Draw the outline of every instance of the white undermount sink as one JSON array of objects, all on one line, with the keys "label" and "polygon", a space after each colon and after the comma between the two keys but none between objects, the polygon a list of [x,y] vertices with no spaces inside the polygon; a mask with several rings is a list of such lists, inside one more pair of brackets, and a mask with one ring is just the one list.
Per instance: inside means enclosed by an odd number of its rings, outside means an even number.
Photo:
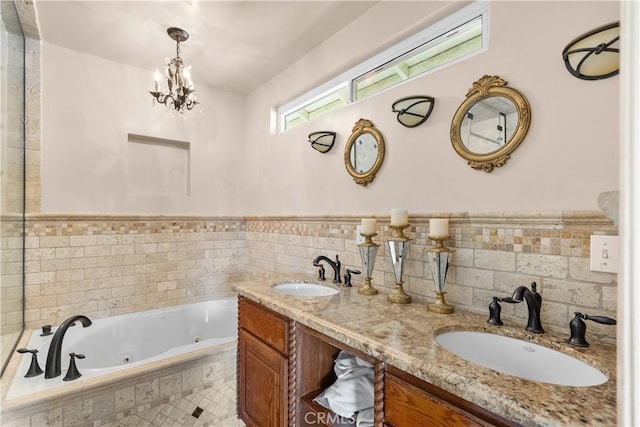
[{"label": "white undermount sink", "polygon": [[608,380],[607,376],[599,370],[589,364],[558,351],[533,343],[515,338],[490,333],[467,331],[454,331],[439,334],[435,336],[436,342],[449,351],[466,360],[490,369],[506,374],[534,381],[559,385],[582,387],[595,386],[603,383]]},{"label": "white undermount sink", "polygon": [[279,293],[301,297],[315,297],[330,296],[339,293],[337,289],[330,287],[317,284],[302,282],[295,282],[293,283],[284,283],[273,286],[273,290]]}]

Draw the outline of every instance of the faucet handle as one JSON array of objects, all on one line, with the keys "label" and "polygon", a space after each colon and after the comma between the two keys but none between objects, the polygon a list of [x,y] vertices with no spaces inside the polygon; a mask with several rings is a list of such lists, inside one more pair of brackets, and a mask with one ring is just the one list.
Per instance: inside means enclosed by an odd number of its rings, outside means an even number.
[{"label": "faucet handle", "polygon": [[361,274],[361,271],[357,270],[346,269],[346,271],[344,277],[344,287],[352,287],[351,280],[351,275],[354,274]]},{"label": "faucet handle", "polygon": [[81,373],[78,371],[75,360],[76,358],[80,359],[84,359],[86,355],[74,353],[73,352],[69,354],[70,358],[70,364],[67,373],[63,379],[63,381],[69,381],[74,380],[81,377]]},{"label": "faucet handle", "polygon": [[492,301],[489,305],[489,310],[490,316],[487,322],[494,325],[504,325],[500,317],[501,309],[501,305],[499,304],[500,298],[496,296],[492,297]]},{"label": "faucet handle", "polygon": [[17,350],[17,352],[22,354],[27,353],[31,353],[32,355],[30,366],[27,372],[24,376],[25,378],[29,378],[37,376],[43,373],[43,371],[40,367],[38,363],[37,357],[38,349],[30,349],[22,348]]},{"label": "faucet handle", "polygon": [[614,325],[617,323],[615,319],[603,316],[591,316],[578,312],[574,312],[575,316],[569,323],[571,336],[566,340],[569,344],[580,347],[587,347],[590,345],[586,340],[586,325],[583,319],[587,320],[591,320],[597,323],[610,325]]},{"label": "faucet handle", "polygon": [[[615,319],[609,317],[603,316],[590,316],[585,314],[583,318],[586,320],[591,320],[597,323],[609,325],[616,325],[617,323]],[[576,314],[578,314],[577,311]]]}]

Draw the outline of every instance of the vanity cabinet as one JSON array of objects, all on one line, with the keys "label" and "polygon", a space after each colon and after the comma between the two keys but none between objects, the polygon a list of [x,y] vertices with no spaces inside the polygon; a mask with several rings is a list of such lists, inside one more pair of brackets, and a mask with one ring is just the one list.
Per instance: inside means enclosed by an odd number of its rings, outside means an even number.
[{"label": "vanity cabinet", "polygon": [[334,360],[340,351],[344,350],[372,364],[374,368],[374,425],[394,427],[489,426],[513,426],[517,425],[450,393],[372,357],[337,340],[305,326],[243,297],[239,297],[238,368],[238,416],[249,426],[290,427],[325,426],[329,427],[356,426],[355,420],[340,417],[312,400],[335,381]]},{"label": "vanity cabinet", "polygon": [[280,427],[289,425],[289,331],[292,326],[291,320],[245,298],[239,297],[238,362],[238,416],[249,426],[264,427]]}]

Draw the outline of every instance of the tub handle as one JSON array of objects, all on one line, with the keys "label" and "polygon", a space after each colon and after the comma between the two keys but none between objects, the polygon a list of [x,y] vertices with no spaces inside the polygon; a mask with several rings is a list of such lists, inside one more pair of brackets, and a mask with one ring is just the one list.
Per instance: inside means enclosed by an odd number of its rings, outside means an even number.
[{"label": "tub handle", "polygon": [[40,367],[38,363],[37,357],[38,349],[31,349],[21,348],[16,351],[21,354],[28,353],[32,353],[31,363],[27,373],[23,376],[26,378],[29,378],[37,376],[43,373],[43,371]]},{"label": "tub handle", "polygon": [[73,352],[69,354],[70,356],[70,364],[67,373],[63,379],[63,381],[69,381],[74,380],[81,377],[81,373],[78,371],[75,360],[76,358],[81,359],[85,359],[85,355],[81,354],[73,353]]}]

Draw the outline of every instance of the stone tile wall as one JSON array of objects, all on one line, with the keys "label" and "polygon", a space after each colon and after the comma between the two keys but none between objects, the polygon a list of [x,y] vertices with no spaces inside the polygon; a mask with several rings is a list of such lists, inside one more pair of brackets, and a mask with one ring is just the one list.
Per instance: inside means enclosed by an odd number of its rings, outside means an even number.
[{"label": "stone tile wall", "polygon": [[[46,323],[56,324],[70,315],[81,312],[97,318],[230,295],[230,283],[253,277],[263,278],[314,272],[312,261],[317,255],[340,256],[343,267],[362,269],[354,231],[361,219],[352,217],[278,217],[222,218],[105,217],[32,215],[28,218],[26,245],[27,328],[36,328]],[[600,214],[591,212],[526,214],[489,213],[485,214],[449,214],[451,239],[446,244],[456,250],[448,277],[447,300],[460,308],[485,313],[492,296],[508,296],[518,286],[536,281],[543,300],[543,324],[547,329],[565,333],[574,311],[616,317],[617,275],[591,272],[589,268],[589,235],[594,234],[617,234],[614,224]],[[418,301],[432,301],[434,287],[424,248],[432,245],[427,237],[429,215],[412,215],[407,233],[413,240],[405,267],[405,289]],[[373,240],[381,244],[375,264],[374,286],[391,289],[395,282],[384,241],[389,237],[388,218],[379,218],[379,234]],[[503,318],[525,323],[527,311],[525,304],[503,304]],[[591,323],[588,336],[615,340],[615,328]],[[362,276],[354,276],[355,285],[362,284]]]},{"label": "stone tile wall", "polygon": [[25,158],[25,211],[29,213],[36,213],[41,212],[41,122],[41,62],[40,58],[41,46],[39,29],[34,1],[29,0],[19,0],[14,2],[16,6],[25,38],[25,47],[24,51],[25,63]]},{"label": "stone tile wall", "polygon": [[21,215],[8,216],[4,215],[0,219],[0,280],[2,284],[0,290],[2,302],[0,310],[0,331],[2,338],[3,355],[5,348],[11,349],[13,340],[5,341],[5,336],[18,332],[22,330],[22,239],[22,219]]},{"label": "stone tile wall", "polygon": [[231,283],[243,279],[246,262],[241,219],[184,218],[98,217],[79,216],[69,217],[37,215],[27,218],[25,265],[26,273],[26,316],[27,329],[38,328],[47,323],[58,324],[70,315],[83,313],[92,319],[229,296]]},{"label": "stone tile wall", "polygon": [[[615,274],[590,272],[589,262],[591,234],[618,234],[614,224],[598,212],[559,212],[554,213],[522,213],[450,214],[450,240],[445,244],[456,250],[448,277],[446,300],[460,308],[486,314],[492,296],[509,296],[517,286],[536,282],[543,299],[542,317],[543,325],[548,330],[568,334],[568,323],[573,317],[574,311],[616,317],[617,278]],[[246,225],[246,245],[249,274],[260,277],[268,277],[275,272],[289,274],[313,271],[312,260],[320,254],[333,258],[338,253],[344,267],[360,269],[362,265],[355,239],[355,231],[360,219],[327,217],[323,218],[248,218]],[[413,239],[405,266],[404,287],[416,302],[433,300],[435,287],[424,250],[432,244],[427,238],[428,216],[410,216],[411,227],[404,232]],[[376,287],[393,289],[395,281],[385,241],[390,235],[387,218],[379,218],[378,235],[373,240],[381,245],[376,258],[373,283]],[[527,310],[525,303],[512,305],[503,303],[502,318],[526,324]],[[615,342],[616,328],[589,322],[588,337]],[[354,276],[356,285],[362,284],[362,276]],[[333,273],[327,270],[327,279]]]}]

